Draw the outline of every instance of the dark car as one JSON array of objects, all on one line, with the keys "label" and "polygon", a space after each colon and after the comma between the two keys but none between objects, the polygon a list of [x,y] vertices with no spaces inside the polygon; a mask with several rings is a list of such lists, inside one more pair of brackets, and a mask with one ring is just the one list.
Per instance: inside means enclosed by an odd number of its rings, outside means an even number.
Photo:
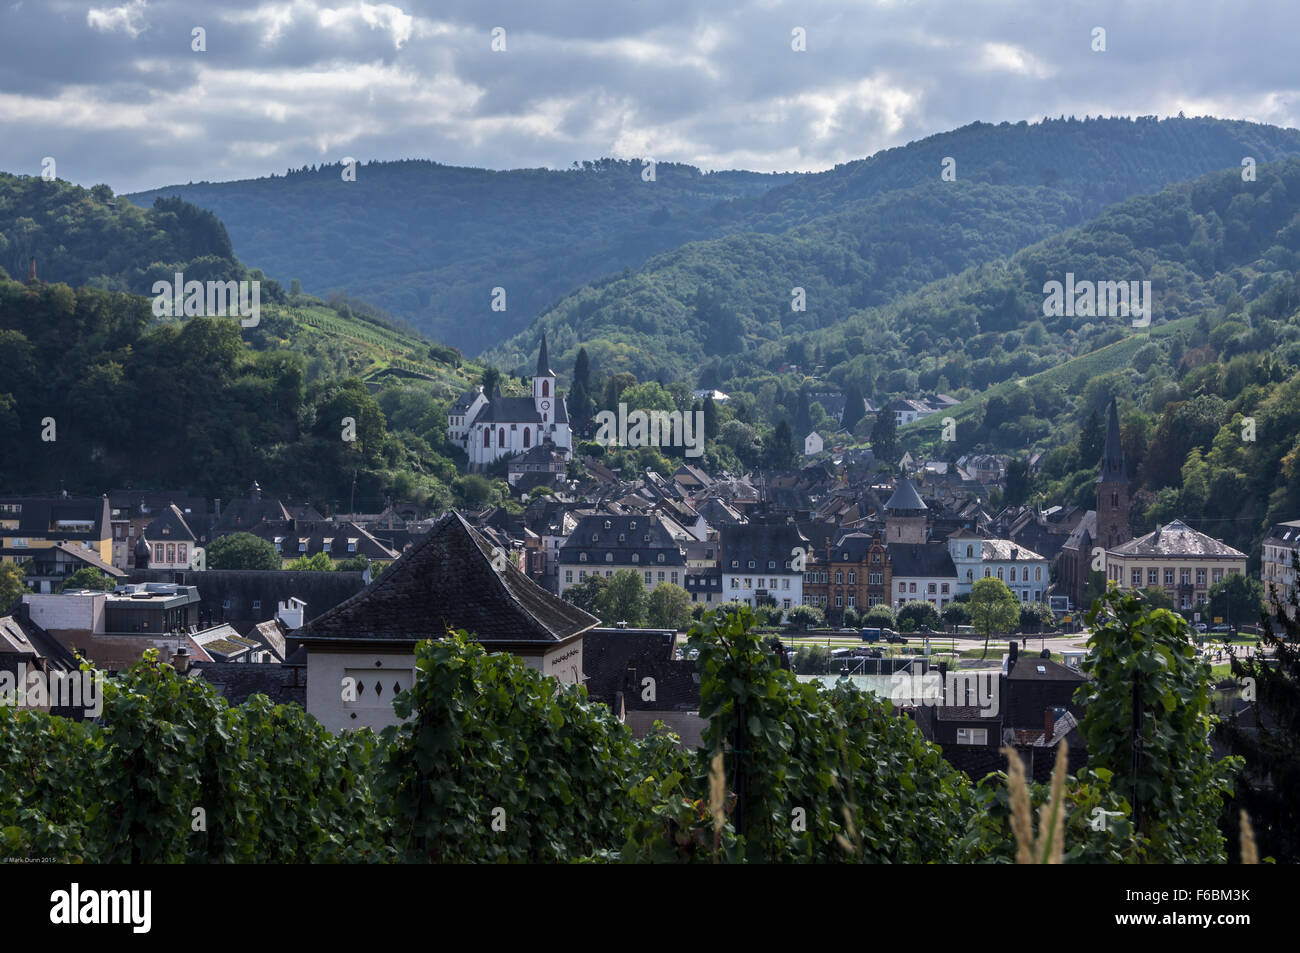
[{"label": "dark car", "polygon": [[886,641],[891,644],[908,644],[908,637],[894,633],[886,636]]}]

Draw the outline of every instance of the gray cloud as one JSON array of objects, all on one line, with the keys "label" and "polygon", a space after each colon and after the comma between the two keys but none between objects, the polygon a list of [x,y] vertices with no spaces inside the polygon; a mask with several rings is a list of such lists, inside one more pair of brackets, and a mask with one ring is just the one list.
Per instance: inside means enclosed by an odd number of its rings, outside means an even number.
[{"label": "gray cloud", "polygon": [[[44,155],[56,156],[60,176],[128,191],[188,180],[254,177],[349,155],[365,160],[415,157],[494,168],[564,166],[582,158],[646,156],[716,168],[816,170],[977,120],[1000,122],[1068,114],[1208,114],[1295,126],[1300,120],[1300,81],[1289,64],[1300,11],[1281,1],[1232,5],[1190,0],[1173,9],[1123,2],[916,2],[893,0],[801,3],[724,0],[652,4],[599,2],[276,0],[197,4],[172,0],[100,0],[88,3],[0,0],[0,169],[35,174]],[[192,28],[207,30],[207,52],[190,50]],[[1107,52],[1091,51],[1091,30],[1106,28]],[[504,27],[508,51],[492,52],[490,32]],[[793,28],[806,30],[807,52],[791,51]]]}]

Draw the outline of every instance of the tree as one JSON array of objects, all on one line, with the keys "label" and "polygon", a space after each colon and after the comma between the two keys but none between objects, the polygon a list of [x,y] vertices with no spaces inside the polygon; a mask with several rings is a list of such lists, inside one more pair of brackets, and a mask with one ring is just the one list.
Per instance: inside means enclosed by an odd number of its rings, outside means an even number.
[{"label": "tree", "polygon": [[1014,458],[1007,464],[1005,488],[1003,496],[1003,504],[1010,506],[1017,506],[1025,503],[1028,499],[1032,490],[1032,479],[1029,472],[1028,462],[1020,458]]},{"label": "tree", "polygon": [[22,595],[28,591],[25,581],[25,573],[23,565],[16,562],[5,561],[0,563],[0,613],[6,612]]},{"label": "tree", "polygon": [[1172,611],[1174,607],[1173,600],[1163,588],[1155,587],[1149,587],[1137,590],[1144,602],[1151,608],[1162,608]]},{"label": "tree", "polygon": [[1212,726],[1209,664],[1197,661],[1185,618],[1167,610],[1150,608],[1133,592],[1110,588],[1085,618],[1092,631],[1089,654],[1081,665],[1091,679],[1079,687],[1075,701],[1086,709],[1080,730],[1087,744],[1090,768],[1109,770],[1113,789],[1129,800],[1136,835],[1146,839],[1147,860],[1159,863],[1223,863],[1226,843],[1216,825],[1238,758],[1216,761],[1208,740]]},{"label": "tree", "polygon": [[332,567],[335,571],[346,572],[364,572],[370,565],[370,561],[368,557],[363,554],[358,554],[338,561]]},{"label": "tree", "polygon": [[794,420],[794,429],[796,436],[801,438],[805,436],[812,430],[813,426],[810,410],[809,398],[807,388],[800,389]]},{"label": "tree", "polygon": [[1021,632],[1036,632],[1051,626],[1054,621],[1054,616],[1047,603],[1034,601],[1021,604],[1019,610],[1019,627]]},{"label": "tree", "polygon": [[206,565],[209,570],[226,569],[244,569],[263,570],[280,569],[282,563],[280,554],[272,543],[246,532],[239,532],[215,539],[206,547]]},{"label": "tree", "polygon": [[609,583],[603,576],[592,573],[576,585],[568,587],[562,595],[565,599],[581,609],[604,620],[604,595]]},{"label": "tree", "polygon": [[795,459],[794,437],[790,422],[783,417],[770,434],[765,451],[767,465],[773,469],[785,469],[792,465]]},{"label": "tree", "polygon": [[[85,566],[72,573],[62,584],[61,591],[71,591],[79,589],[85,589],[103,591],[112,591],[117,584],[114,580],[98,569],[92,566]],[[4,600],[0,598],[0,604]]]},{"label": "tree", "polygon": [[1011,632],[1019,622],[1020,602],[1002,580],[987,577],[978,580],[973,584],[968,605],[971,619],[976,635],[983,635],[985,642],[981,659],[986,658],[990,639],[996,634]]},{"label": "tree", "polygon": [[[1294,726],[1300,725],[1300,620],[1299,600],[1294,594],[1289,605],[1279,604],[1273,617],[1265,619],[1260,641],[1264,652],[1245,657],[1232,656],[1231,673],[1242,688],[1242,700],[1247,701],[1245,688],[1249,688],[1255,704],[1216,727],[1217,737],[1228,744],[1230,753],[1244,760],[1226,816],[1230,844],[1235,840],[1237,810],[1244,809],[1249,813],[1261,856],[1274,858],[1281,865],[1300,862],[1300,734]],[[1300,552],[1292,555],[1300,562]]]},{"label": "tree", "polygon": [[1230,573],[1221,581],[1212,585],[1209,591],[1208,610],[1211,618],[1221,618],[1232,624],[1255,624],[1261,621],[1263,610],[1263,590],[1261,582],[1242,573]]},{"label": "tree", "polygon": [[951,602],[940,611],[941,618],[944,624],[950,626],[962,626],[969,625],[970,616],[969,605],[965,602]]},{"label": "tree", "polygon": [[1100,418],[1097,412],[1093,410],[1086,419],[1078,439],[1079,456],[1076,469],[1086,469],[1095,468],[1099,466],[1104,447],[1104,441],[1105,437]]},{"label": "tree", "polygon": [[808,605],[800,605],[792,608],[787,614],[787,621],[795,627],[806,631],[812,627],[822,625],[824,621],[824,615],[819,608]]},{"label": "tree", "polygon": [[893,463],[897,450],[897,423],[895,415],[886,405],[878,411],[871,433],[870,442],[875,459],[879,461]]},{"label": "tree", "polygon": [[891,607],[883,602],[870,607],[862,618],[861,623],[862,627],[877,628],[888,628],[892,629],[896,627],[896,619],[895,614]]},{"label": "tree", "polygon": [[635,627],[642,625],[646,610],[647,598],[641,575],[637,572],[629,569],[616,571],[609,579],[607,588],[603,595],[603,604],[604,612],[600,617],[608,623],[626,622],[628,626]]},{"label": "tree", "polygon": [[323,552],[319,552],[310,556],[301,556],[294,560],[284,567],[286,570],[299,571],[333,571],[335,566],[329,555]]},{"label": "tree", "polygon": [[654,628],[667,628],[677,630],[684,630],[689,627],[691,620],[691,600],[686,590],[670,583],[660,583],[650,592],[646,602],[646,617],[648,626]]},{"label": "tree", "polygon": [[861,388],[854,382],[845,389],[845,404],[840,426],[851,433],[864,414],[864,398]]},{"label": "tree", "polygon": [[896,620],[900,627],[910,623],[911,627],[906,631],[915,631],[925,629],[937,629],[941,622],[940,615],[934,604],[921,600],[910,600],[896,611]]}]

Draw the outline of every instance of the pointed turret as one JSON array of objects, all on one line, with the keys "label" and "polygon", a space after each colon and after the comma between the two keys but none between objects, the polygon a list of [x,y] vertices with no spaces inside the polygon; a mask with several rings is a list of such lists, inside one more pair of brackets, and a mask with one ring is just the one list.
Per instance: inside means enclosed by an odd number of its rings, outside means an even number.
[{"label": "pointed turret", "polygon": [[543,329],[536,372],[535,377],[543,377],[554,378],[555,374],[550,368],[547,340],[545,331]]},{"label": "pointed turret", "polygon": [[1103,454],[1100,464],[1100,472],[1097,483],[1128,483],[1117,413],[1117,402],[1113,397],[1109,406],[1107,430]]}]

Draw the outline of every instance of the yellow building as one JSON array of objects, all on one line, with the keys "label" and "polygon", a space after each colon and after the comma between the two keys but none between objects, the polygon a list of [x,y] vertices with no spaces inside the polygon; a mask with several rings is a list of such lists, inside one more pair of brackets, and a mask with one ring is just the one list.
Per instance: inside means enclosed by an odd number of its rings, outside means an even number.
[{"label": "yellow building", "polygon": [[111,513],[108,496],[84,499],[0,497],[0,561],[24,562],[36,555],[61,543],[92,550],[105,564],[112,561],[112,530]]},{"label": "yellow building", "polygon": [[1132,589],[1147,588],[1162,589],[1169,595],[1176,609],[1192,609],[1208,601],[1210,588],[1231,573],[1245,573],[1247,558],[1245,554],[1176,520],[1142,537],[1118,545],[1106,551],[1107,578],[1121,588]]}]

